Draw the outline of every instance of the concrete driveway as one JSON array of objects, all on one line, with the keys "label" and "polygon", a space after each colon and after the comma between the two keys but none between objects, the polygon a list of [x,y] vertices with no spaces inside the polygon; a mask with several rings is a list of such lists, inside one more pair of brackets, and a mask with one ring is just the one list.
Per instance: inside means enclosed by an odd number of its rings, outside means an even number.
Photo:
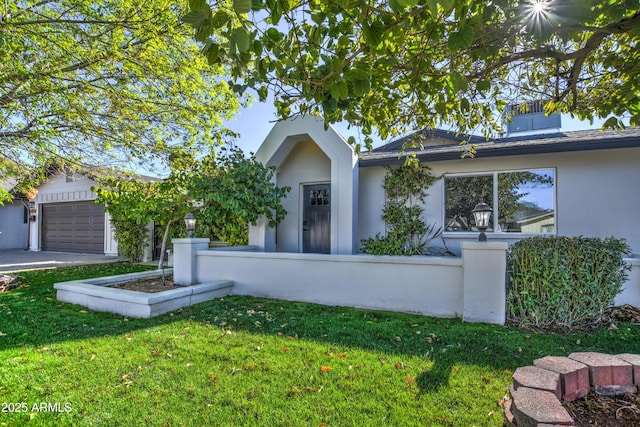
[{"label": "concrete driveway", "polygon": [[119,257],[94,254],[55,252],[51,252],[43,251],[39,252],[20,250],[0,250],[0,273],[24,271],[28,270],[52,268],[66,266],[92,264],[115,262],[120,260]]}]

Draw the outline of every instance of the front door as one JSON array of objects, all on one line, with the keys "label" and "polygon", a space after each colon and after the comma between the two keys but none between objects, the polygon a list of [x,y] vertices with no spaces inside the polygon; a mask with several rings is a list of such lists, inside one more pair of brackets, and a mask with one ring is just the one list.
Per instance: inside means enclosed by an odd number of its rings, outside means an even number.
[{"label": "front door", "polygon": [[330,215],[331,207],[330,184],[321,184],[319,185],[307,185],[303,187],[304,194],[303,201],[303,253],[330,253],[330,244],[331,228]]}]

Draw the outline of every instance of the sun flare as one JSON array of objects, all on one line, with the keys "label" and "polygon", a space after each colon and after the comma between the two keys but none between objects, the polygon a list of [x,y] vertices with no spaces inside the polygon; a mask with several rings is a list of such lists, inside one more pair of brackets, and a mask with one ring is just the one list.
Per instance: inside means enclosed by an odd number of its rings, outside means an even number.
[{"label": "sun flare", "polygon": [[524,23],[530,30],[541,31],[543,27],[549,27],[552,23],[552,0],[530,0],[528,4],[525,7]]}]

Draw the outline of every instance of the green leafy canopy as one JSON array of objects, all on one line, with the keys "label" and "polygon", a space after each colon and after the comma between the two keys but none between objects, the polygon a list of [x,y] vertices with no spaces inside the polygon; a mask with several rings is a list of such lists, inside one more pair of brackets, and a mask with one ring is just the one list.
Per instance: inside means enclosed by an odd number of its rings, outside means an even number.
[{"label": "green leafy canopy", "polygon": [[497,115],[507,103],[544,99],[548,111],[569,112],[584,120],[616,115],[605,124],[610,127],[620,127],[625,116],[634,125],[640,123],[640,50],[640,9],[636,0],[569,0],[564,2],[508,0],[483,1],[471,0],[354,0],[335,2],[312,0],[234,0],[232,5],[222,1],[211,0],[205,7],[217,14],[224,13],[225,19],[206,19],[198,22],[185,18],[195,29],[196,39],[203,35],[211,47],[205,53],[217,63],[228,64],[237,91],[252,89],[273,92],[279,116],[283,118],[299,113],[321,114],[329,122],[346,121],[361,128],[365,136],[377,131],[382,138],[405,131],[451,124],[463,131],[482,129],[487,135],[500,127]]},{"label": "green leafy canopy", "polygon": [[[6,2],[0,14],[0,156],[0,175],[19,175],[50,158],[55,158],[78,163],[125,168],[151,167],[166,164],[174,151],[204,151],[233,135],[223,127],[223,121],[236,111],[239,105],[238,98],[220,77],[225,71],[219,66],[213,66],[202,56],[189,28],[180,19],[189,8],[184,1],[152,0],[143,2],[128,0],[116,1],[58,0],[54,2]],[[183,19],[195,25],[203,25],[209,17],[192,11]],[[199,2],[190,1],[192,9]]]}]

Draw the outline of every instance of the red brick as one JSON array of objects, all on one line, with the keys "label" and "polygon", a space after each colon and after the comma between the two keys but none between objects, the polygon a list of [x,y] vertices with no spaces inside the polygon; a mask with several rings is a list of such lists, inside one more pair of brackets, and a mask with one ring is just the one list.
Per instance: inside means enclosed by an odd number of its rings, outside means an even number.
[{"label": "red brick", "polygon": [[560,374],[546,369],[534,366],[526,366],[524,367],[517,368],[513,375],[514,385],[516,389],[520,387],[525,387],[548,391],[554,394],[560,400],[562,396],[560,380]]},{"label": "red brick", "polygon": [[588,367],[584,364],[566,357],[554,356],[547,356],[534,361],[535,366],[555,372],[559,373],[562,393],[562,399],[569,401],[577,400],[585,396],[589,391],[589,374]]},{"label": "red brick", "polygon": [[607,354],[591,352],[570,353],[569,358],[583,363],[589,367],[590,382],[593,387],[612,386],[612,385],[623,386],[629,386],[633,384],[633,372],[632,365],[615,356]]},{"label": "red brick", "polygon": [[621,354],[617,356],[619,358],[632,365],[633,371],[633,381],[635,385],[640,385],[640,355],[636,354],[630,354]]},{"label": "red brick", "polygon": [[505,417],[505,421],[504,425],[507,427],[518,427],[514,423],[514,417],[512,412],[511,411],[511,407],[512,401],[508,400],[503,403]]},{"label": "red brick", "polygon": [[550,424],[558,426],[574,426],[574,421],[553,393],[546,391],[522,387],[515,389],[511,387],[512,404],[511,409],[515,420],[515,424],[520,427],[536,427],[542,424]]}]

